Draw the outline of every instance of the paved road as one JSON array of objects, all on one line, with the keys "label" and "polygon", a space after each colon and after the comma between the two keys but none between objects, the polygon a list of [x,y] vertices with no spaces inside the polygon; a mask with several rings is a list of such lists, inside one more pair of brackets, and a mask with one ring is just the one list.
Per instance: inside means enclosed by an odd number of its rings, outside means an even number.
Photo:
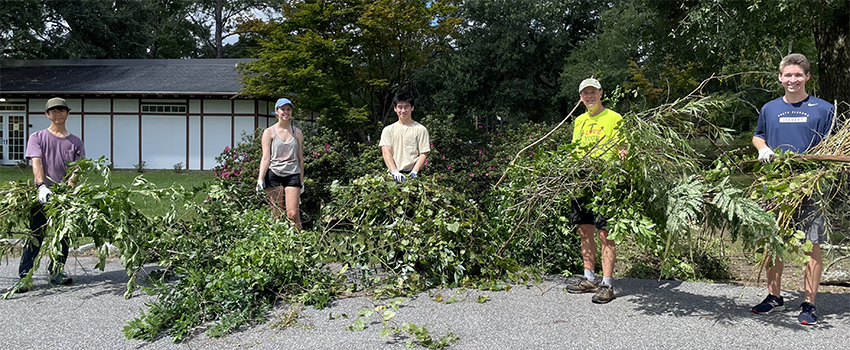
[{"label": "paved road", "polygon": [[[783,293],[791,306],[787,311],[755,316],[748,309],[764,297],[765,289],[730,285],[630,279],[616,280],[617,299],[606,305],[591,304],[589,294],[573,295],[562,292],[567,280],[551,276],[543,285],[517,286],[506,292],[484,292],[476,290],[439,290],[445,300],[454,295],[458,301],[452,304],[437,303],[426,292],[405,301],[394,322],[408,322],[427,327],[432,335],[438,337],[453,331],[460,339],[449,349],[834,349],[846,349],[850,343],[850,294],[822,294],[817,298],[822,321],[813,327],[796,324],[797,307],[802,300],[799,292]],[[127,277],[118,261],[111,261],[104,272],[93,269],[94,259],[78,258],[65,269],[76,279],[72,286],[49,288],[44,270],[36,274],[34,290],[0,302],[0,348],[5,349],[331,349],[405,349],[406,338],[387,339],[379,336],[380,323],[372,323],[362,332],[347,331],[359,309],[375,306],[375,301],[364,298],[341,299],[325,310],[302,309],[297,326],[281,329],[270,326],[280,317],[272,315],[272,322],[246,329],[221,339],[210,339],[202,335],[180,344],[173,344],[167,336],[152,342],[125,339],[121,330],[127,321],[137,317],[150,297],[139,293],[129,301],[122,297]],[[0,262],[0,286],[12,285],[17,267],[17,259]],[[485,303],[476,302],[481,294],[489,296]],[[274,311],[277,316],[289,308],[282,307]]]}]

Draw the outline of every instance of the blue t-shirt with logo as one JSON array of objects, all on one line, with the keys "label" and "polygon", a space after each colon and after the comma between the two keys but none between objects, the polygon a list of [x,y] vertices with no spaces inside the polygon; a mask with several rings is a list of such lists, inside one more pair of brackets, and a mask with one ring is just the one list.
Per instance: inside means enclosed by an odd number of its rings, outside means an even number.
[{"label": "blue t-shirt with logo", "polygon": [[787,103],[780,97],[765,104],[761,110],[754,136],[764,139],[771,149],[779,148],[784,151],[792,151],[799,154],[805,153],[808,149],[816,145],[827,136],[831,130],[834,111],[834,105],[816,97],[809,96],[799,103]]}]

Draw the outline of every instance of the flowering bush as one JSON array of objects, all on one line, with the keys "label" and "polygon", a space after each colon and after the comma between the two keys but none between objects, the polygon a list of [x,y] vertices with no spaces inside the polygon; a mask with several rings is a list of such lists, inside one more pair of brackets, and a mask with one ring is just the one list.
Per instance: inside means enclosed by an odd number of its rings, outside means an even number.
[{"label": "flowering bush", "polygon": [[241,201],[246,204],[250,203],[255,205],[248,205],[256,209],[263,204],[264,196],[257,194],[255,188],[259,170],[259,166],[262,155],[261,141],[264,128],[258,128],[251,134],[243,133],[241,141],[234,148],[226,147],[220,155],[215,158],[219,165],[212,169],[220,185],[233,191],[242,198],[257,198],[253,201]]}]

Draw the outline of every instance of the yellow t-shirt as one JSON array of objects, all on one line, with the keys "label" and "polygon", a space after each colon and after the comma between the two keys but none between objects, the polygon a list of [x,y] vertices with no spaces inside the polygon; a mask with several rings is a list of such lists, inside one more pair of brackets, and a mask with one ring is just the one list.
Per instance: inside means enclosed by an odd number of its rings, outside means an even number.
[{"label": "yellow t-shirt", "polygon": [[588,150],[593,150],[592,156],[600,155],[604,159],[610,159],[618,154],[619,146],[619,140],[618,136],[620,123],[623,119],[621,115],[607,108],[594,117],[590,117],[588,111],[575,118],[572,142],[579,144],[574,154],[580,157],[584,156]]},{"label": "yellow t-shirt", "polygon": [[421,124],[415,121],[409,125],[404,125],[399,122],[396,122],[384,128],[382,132],[379,147],[386,146],[391,146],[394,160],[399,171],[409,171],[413,170],[414,165],[420,154],[430,152],[430,138],[427,129]]}]

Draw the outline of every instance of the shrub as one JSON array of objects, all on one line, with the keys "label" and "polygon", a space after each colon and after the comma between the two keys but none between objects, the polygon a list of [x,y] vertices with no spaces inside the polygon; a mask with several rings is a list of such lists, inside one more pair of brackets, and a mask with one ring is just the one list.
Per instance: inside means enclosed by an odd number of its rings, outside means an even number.
[{"label": "shrub", "polygon": [[440,285],[456,286],[475,278],[500,278],[516,271],[515,264],[509,259],[503,259],[495,254],[501,240],[490,231],[484,213],[478,209],[476,203],[460,193],[434,182],[426,175],[398,184],[387,176],[377,174],[360,177],[347,186],[335,181],[332,190],[335,199],[323,209],[323,231],[329,233],[327,241],[318,243],[331,250],[328,255],[339,261],[352,262],[354,266],[366,268],[379,264],[389,273],[385,286],[394,293],[408,293]]},{"label": "shrub", "polygon": [[175,173],[184,173],[186,172],[186,168],[183,162],[179,162],[179,163],[173,165],[173,169]]}]

